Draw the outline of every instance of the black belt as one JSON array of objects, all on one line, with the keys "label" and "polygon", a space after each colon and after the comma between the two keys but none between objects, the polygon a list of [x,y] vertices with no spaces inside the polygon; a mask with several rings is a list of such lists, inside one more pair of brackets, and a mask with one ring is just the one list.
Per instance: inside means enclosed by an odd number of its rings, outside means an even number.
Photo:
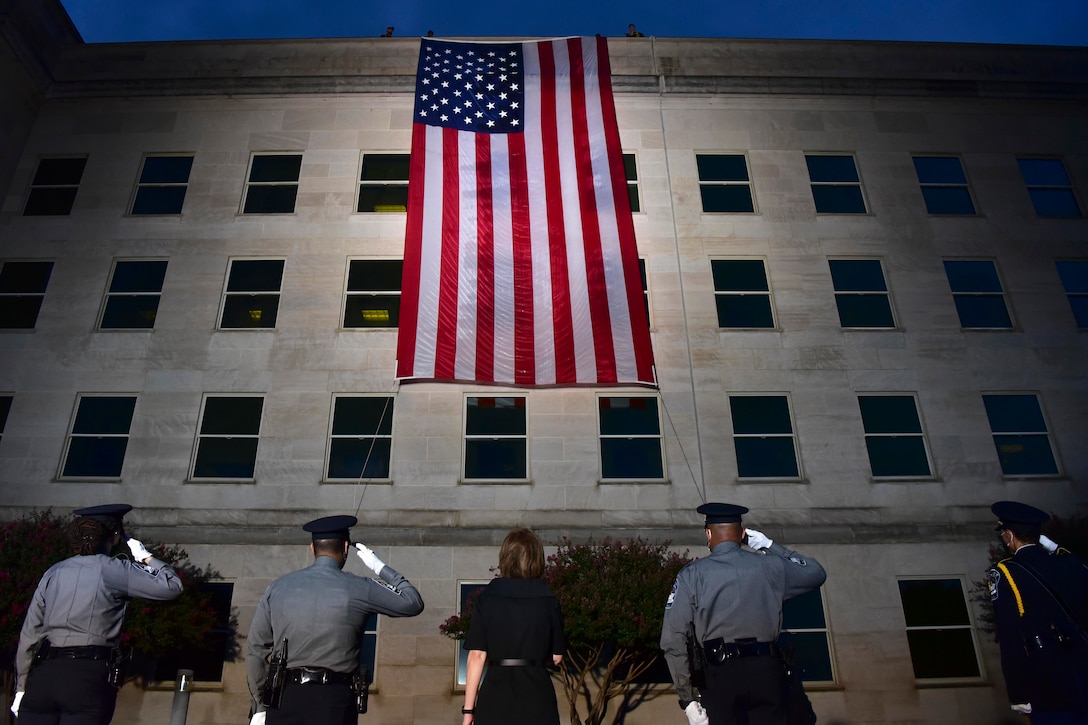
[{"label": "black belt", "polygon": [[781,652],[775,642],[760,642],[753,640],[738,640],[734,642],[726,642],[721,638],[716,638],[702,643],[709,664],[721,664],[727,659],[764,656],[779,656]]},{"label": "black belt", "polygon": [[113,648],[105,646],[91,646],[55,647],[50,646],[44,655],[44,659],[73,659],[106,660],[110,658]]},{"label": "black belt", "polygon": [[345,684],[349,685],[353,684],[354,674],[337,672],[322,668],[306,667],[286,669],[287,682],[295,684]]},{"label": "black belt", "polygon": [[540,660],[526,659],[492,659],[487,661],[489,665],[503,667],[543,667],[544,663]]}]

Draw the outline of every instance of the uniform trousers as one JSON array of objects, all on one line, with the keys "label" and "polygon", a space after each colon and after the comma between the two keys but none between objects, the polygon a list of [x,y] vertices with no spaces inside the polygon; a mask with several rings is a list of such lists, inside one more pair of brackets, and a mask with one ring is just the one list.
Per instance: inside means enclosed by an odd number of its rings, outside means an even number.
[{"label": "uniform trousers", "polygon": [[775,655],[730,658],[719,664],[708,664],[706,668],[707,687],[701,700],[707,713],[710,725],[786,725],[788,721],[788,712],[786,695],[788,682],[781,659]]},{"label": "uniform trousers", "polygon": [[279,708],[267,710],[266,725],[356,725],[358,718],[354,689],[349,684],[324,684],[310,683],[304,684],[286,683]]},{"label": "uniform trousers", "polygon": [[104,660],[74,659],[45,659],[33,667],[28,676],[24,696],[20,705],[18,720],[19,725],[108,725],[113,717],[118,691],[108,683],[108,663]]}]

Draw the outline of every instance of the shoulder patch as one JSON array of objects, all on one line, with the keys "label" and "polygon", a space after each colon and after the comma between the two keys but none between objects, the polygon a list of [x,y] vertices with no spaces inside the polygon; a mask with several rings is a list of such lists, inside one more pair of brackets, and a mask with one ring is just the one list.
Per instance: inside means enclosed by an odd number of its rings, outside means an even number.
[{"label": "shoulder patch", "polygon": [[669,595],[666,602],[665,609],[670,610],[675,600],[678,588],[678,583],[675,579],[673,585]]},{"label": "shoulder patch", "polygon": [[379,579],[375,578],[371,578],[371,581],[395,593],[400,594],[395,587]]},{"label": "shoulder patch", "polygon": [[789,561],[796,565],[803,566],[807,566],[807,560],[798,556],[789,556]]},{"label": "shoulder patch", "polygon": [[997,567],[989,570],[987,577],[988,585],[991,601],[998,601],[999,584],[1002,576]]}]

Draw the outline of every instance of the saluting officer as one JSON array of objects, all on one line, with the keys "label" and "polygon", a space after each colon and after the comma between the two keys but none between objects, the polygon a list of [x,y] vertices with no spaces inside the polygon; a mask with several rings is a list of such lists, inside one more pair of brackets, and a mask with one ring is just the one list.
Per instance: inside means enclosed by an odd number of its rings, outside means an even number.
[{"label": "saluting officer", "polygon": [[[768,725],[787,723],[786,695],[789,681],[776,642],[781,630],[783,601],[822,586],[827,574],[818,562],[780,545],[756,530],[742,528],[742,515],[749,511],[746,507],[722,503],[706,503],[696,510],[705,516],[705,534],[710,556],[693,561],[680,571],[666,604],[660,642],[683,708],[691,725],[761,724]],[[703,703],[697,702],[690,680],[686,637],[693,622],[697,647],[702,647],[706,657],[706,691],[701,693]],[[746,543],[753,551],[741,548]]]},{"label": "saluting officer", "polygon": [[[119,682],[110,683],[110,674],[120,637],[127,602],[134,597],[167,601],[180,595],[184,588],[173,567],[151,556],[140,540],[125,537],[121,518],[133,508],[126,504],[110,504],[75,510],[76,518],[68,525],[68,537],[74,556],[52,565],[42,577],[30,603],[20,635],[16,657],[16,695],[11,709],[21,725],[108,725],[114,713]],[[135,561],[107,556],[110,550],[125,538]]]},{"label": "saluting officer", "polygon": [[1080,559],[1041,535],[1041,525],[1051,518],[1046,512],[1021,502],[1001,501],[993,504],[991,510],[999,520],[996,530],[1002,543],[1011,555],[989,570],[988,580],[1008,697],[1013,710],[1030,716],[1033,725],[1088,722],[1088,570]]},{"label": "saluting officer", "polygon": [[[255,712],[250,725],[270,725],[354,725],[357,721],[357,706],[353,682],[358,666],[361,639],[367,617],[374,612],[396,617],[415,616],[422,612],[425,604],[416,588],[403,576],[385,564],[364,544],[354,543],[357,555],[382,581],[342,572],[351,545],[349,529],[358,522],[355,516],[326,516],[308,523],[302,528],[313,535],[310,550],[315,560],[309,567],[284,575],[271,584],[260,599],[248,634],[246,659],[248,681]],[[269,672],[269,657],[280,653],[284,640],[288,641],[287,677],[279,708],[266,709],[259,696]]]}]

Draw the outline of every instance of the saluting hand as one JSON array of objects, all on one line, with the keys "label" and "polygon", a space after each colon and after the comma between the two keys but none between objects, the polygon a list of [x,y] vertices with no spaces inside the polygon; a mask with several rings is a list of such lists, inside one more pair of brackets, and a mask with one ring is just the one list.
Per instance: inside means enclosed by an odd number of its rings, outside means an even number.
[{"label": "saluting hand", "polygon": [[361,543],[356,542],[354,545],[357,551],[357,554],[367,568],[379,575],[385,564],[375,555],[373,551]]},{"label": "saluting hand", "polygon": [[768,547],[774,542],[761,532],[751,529],[746,529],[745,533],[746,537],[746,542],[749,547],[755,550],[760,550]]},{"label": "saluting hand", "polygon": [[140,541],[130,537],[126,542],[131,552],[134,559],[142,563],[145,562],[153,556]]}]

